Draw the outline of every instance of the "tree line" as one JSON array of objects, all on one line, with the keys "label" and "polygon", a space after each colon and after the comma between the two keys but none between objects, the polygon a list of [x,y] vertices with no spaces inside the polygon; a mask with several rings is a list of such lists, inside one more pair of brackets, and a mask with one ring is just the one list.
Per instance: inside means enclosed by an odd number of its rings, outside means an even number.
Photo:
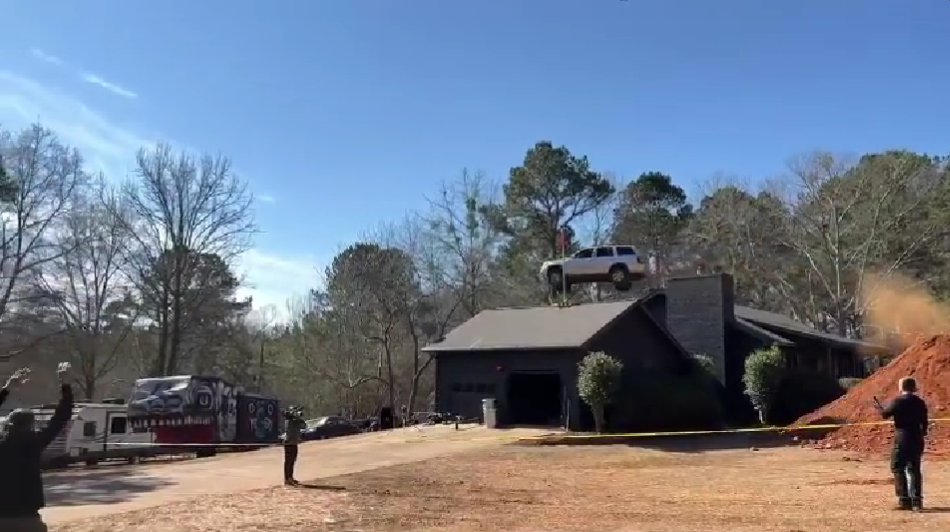
[{"label": "tree line", "polygon": [[[4,228],[0,331],[23,351],[57,348],[72,354],[83,373],[83,390],[93,397],[115,380],[133,376],[211,371],[244,386],[303,405],[315,414],[369,415],[385,405],[423,411],[431,406],[433,391],[432,359],[421,349],[487,307],[551,304],[548,286],[538,278],[541,261],[587,246],[609,243],[631,244],[651,259],[652,272],[641,288],[661,286],[668,277],[723,270],[734,275],[739,303],[788,315],[818,329],[855,338],[887,334],[865,324],[867,285],[896,272],[918,281],[939,297],[950,293],[950,241],[947,237],[950,196],[947,157],[893,150],[853,158],[821,150],[794,158],[783,175],[748,182],[718,177],[691,195],[671,176],[655,169],[626,179],[597,168],[589,159],[548,141],[537,142],[502,179],[466,170],[425,196],[425,207],[366,229],[359,241],[350,243],[327,265],[321,285],[288,303],[289,320],[275,322],[272,310],[250,312],[252,303],[234,297],[241,281],[232,271],[234,259],[251,245],[255,231],[250,193],[223,157],[193,157],[162,146],[140,152],[133,178],[119,186],[83,172],[81,155],[57,142],[54,133],[38,126],[16,134],[5,134],[0,148],[6,175],[0,186],[7,224]],[[574,302],[627,297],[602,284],[569,295]]]}]

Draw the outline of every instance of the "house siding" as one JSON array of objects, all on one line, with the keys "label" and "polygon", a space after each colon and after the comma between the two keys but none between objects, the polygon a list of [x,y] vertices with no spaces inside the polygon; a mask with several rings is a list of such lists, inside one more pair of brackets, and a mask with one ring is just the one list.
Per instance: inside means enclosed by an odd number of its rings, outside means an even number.
[{"label": "house siding", "polygon": [[[499,423],[506,423],[507,413],[508,376],[517,372],[555,372],[561,376],[566,405],[561,408],[568,413],[570,428],[577,430],[585,428],[589,412],[577,393],[577,368],[583,357],[590,351],[603,351],[621,361],[627,376],[643,372],[672,371],[681,367],[685,359],[675,346],[642,309],[638,308],[623,316],[595,338],[586,350],[580,349],[519,351],[474,351],[437,353],[435,362],[437,379],[436,388],[437,409],[442,412],[450,412],[466,418],[481,418],[482,399],[491,397],[497,400]],[[463,383],[474,383],[493,393],[459,392],[457,386]]]}]

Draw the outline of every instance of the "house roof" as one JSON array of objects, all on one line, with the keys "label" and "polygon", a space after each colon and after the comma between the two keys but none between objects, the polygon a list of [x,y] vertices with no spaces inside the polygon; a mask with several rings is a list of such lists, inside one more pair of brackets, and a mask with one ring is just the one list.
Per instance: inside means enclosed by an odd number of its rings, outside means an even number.
[{"label": "house roof", "polygon": [[795,343],[777,334],[762,328],[742,318],[736,317],[734,322],[739,328],[747,333],[766,341],[775,343],[780,346],[791,346]]},{"label": "house roof", "polygon": [[547,349],[569,349],[582,348],[616,320],[657,294],[651,294],[636,300],[602,302],[563,307],[552,306],[542,307],[521,307],[484,310],[455,329],[439,342],[426,346],[423,351],[430,352]]},{"label": "house roof", "polygon": [[[885,349],[881,346],[816,330],[789,317],[775,313],[737,305],[734,311],[737,321],[742,320],[759,328],[765,327],[777,330],[781,333],[806,337],[837,345],[843,346],[876,349]],[[788,342],[788,340],[778,335],[782,339]]]}]

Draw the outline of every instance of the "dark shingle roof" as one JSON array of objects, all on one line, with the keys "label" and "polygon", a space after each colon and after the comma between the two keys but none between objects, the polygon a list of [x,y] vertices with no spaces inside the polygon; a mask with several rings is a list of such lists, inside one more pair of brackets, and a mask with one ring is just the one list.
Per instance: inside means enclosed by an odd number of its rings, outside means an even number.
[{"label": "dark shingle roof", "polygon": [[734,310],[736,318],[744,320],[758,326],[773,328],[785,333],[803,336],[838,345],[844,346],[877,349],[884,349],[881,346],[816,330],[789,317],[775,313],[737,305]]},{"label": "dark shingle roof", "polygon": [[425,351],[434,352],[461,351],[578,348],[583,346],[612,322],[634,306],[638,306],[645,299],[595,303],[564,307],[539,307],[502,308],[483,311],[453,330],[441,341],[425,347]]},{"label": "dark shingle roof", "polygon": [[795,344],[793,342],[779,335],[765,329],[763,329],[748,321],[738,317],[735,317],[735,322],[740,328],[748,333],[767,341],[773,342],[778,345],[783,346],[791,346]]}]

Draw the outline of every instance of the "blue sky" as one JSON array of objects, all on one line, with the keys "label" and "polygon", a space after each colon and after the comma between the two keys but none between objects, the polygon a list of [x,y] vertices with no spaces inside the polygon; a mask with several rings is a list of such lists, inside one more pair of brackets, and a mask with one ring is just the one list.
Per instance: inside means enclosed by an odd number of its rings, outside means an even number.
[{"label": "blue sky", "polygon": [[18,127],[38,119],[83,151],[91,163],[118,175],[127,170],[136,147],[161,138],[194,150],[227,153],[258,194],[257,216],[264,233],[241,263],[257,302],[284,308],[284,300],[318,282],[317,271],[361,231],[425,205],[424,195],[469,167],[503,179],[534,142],[546,138],[589,157],[596,168],[629,177],[650,169],[667,172],[688,189],[720,172],[753,179],[780,173],[790,156],[816,147],[852,153],[898,146],[946,154],[950,74],[945,67],[950,45],[950,0],[819,0],[775,1],[747,0],[325,0],[153,2],[21,0],[7,3],[0,25],[0,125]]}]

